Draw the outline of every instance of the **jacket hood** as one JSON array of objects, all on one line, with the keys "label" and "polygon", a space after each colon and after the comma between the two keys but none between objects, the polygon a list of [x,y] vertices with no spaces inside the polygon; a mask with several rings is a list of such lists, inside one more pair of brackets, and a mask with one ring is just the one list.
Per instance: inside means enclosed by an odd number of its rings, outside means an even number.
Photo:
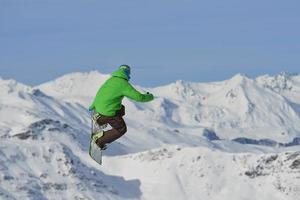
[{"label": "jacket hood", "polygon": [[129,80],[128,77],[124,71],[120,69],[117,70],[113,72],[112,73],[111,75],[115,77],[117,77],[125,79],[128,81]]}]

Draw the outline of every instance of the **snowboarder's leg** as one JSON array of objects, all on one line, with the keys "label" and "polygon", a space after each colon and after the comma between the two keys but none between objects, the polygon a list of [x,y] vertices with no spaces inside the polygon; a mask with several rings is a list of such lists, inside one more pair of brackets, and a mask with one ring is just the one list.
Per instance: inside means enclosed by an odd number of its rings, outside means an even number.
[{"label": "snowboarder's leg", "polygon": [[116,140],[126,133],[127,131],[126,123],[125,122],[121,116],[118,115],[114,117],[110,117],[102,116],[98,118],[97,123],[100,124],[109,123],[112,128],[111,130],[104,132],[103,136],[99,138],[96,142],[99,147],[101,148],[105,146],[105,144],[110,143]]}]

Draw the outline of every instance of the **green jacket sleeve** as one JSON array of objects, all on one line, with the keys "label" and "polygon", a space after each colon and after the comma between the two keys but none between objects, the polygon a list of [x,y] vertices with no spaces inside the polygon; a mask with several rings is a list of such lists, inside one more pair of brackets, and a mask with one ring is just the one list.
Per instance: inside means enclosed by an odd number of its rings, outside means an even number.
[{"label": "green jacket sleeve", "polygon": [[142,94],[138,91],[129,83],[128,84],[125,88],[124,93],[123,91],[123,95],[129,98],[139,102],[147,102],[153,100],[154,98],[152,94]]}]

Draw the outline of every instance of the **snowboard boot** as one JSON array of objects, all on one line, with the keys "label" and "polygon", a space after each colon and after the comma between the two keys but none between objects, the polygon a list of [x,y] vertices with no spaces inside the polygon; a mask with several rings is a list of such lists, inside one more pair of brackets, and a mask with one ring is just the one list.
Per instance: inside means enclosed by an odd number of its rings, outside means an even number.
[{"label": "snowboard boot", "polygon": [[107,147],[107,145],[106,144],[102,145],[101,146],[98,142],[97,144],[98,139],[99,139],[104,136],[104,132],[102,131],[98,132],[97,132],[92,135],[92,139],[94,143],[96,143],[101,150],[105,150]]}]

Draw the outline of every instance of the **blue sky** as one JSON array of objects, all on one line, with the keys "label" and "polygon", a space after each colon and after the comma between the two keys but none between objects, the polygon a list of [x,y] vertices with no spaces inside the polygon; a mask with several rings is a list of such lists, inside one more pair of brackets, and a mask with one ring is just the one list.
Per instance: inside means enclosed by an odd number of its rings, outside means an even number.
[{"label": "blue sky", "polygon": [[128,64],[132,66],[132,82],[144,86],[153,86],[165,84],[179,79],[193,81],[211,81],[227,79],[237,73],[245,73],[252,77],[263,74],[275,74],[283,71],[300,72],[300,0],[253,0],[249,1],[237,0],[211,0],[207,1],[197,0],[85,0],[0,0],[0,77],[5,78],[12,78],[27,84],[34,85],[50,80],[69,72],[97,70],[104,73],[108,73],[115,69],[119,64]]}]

